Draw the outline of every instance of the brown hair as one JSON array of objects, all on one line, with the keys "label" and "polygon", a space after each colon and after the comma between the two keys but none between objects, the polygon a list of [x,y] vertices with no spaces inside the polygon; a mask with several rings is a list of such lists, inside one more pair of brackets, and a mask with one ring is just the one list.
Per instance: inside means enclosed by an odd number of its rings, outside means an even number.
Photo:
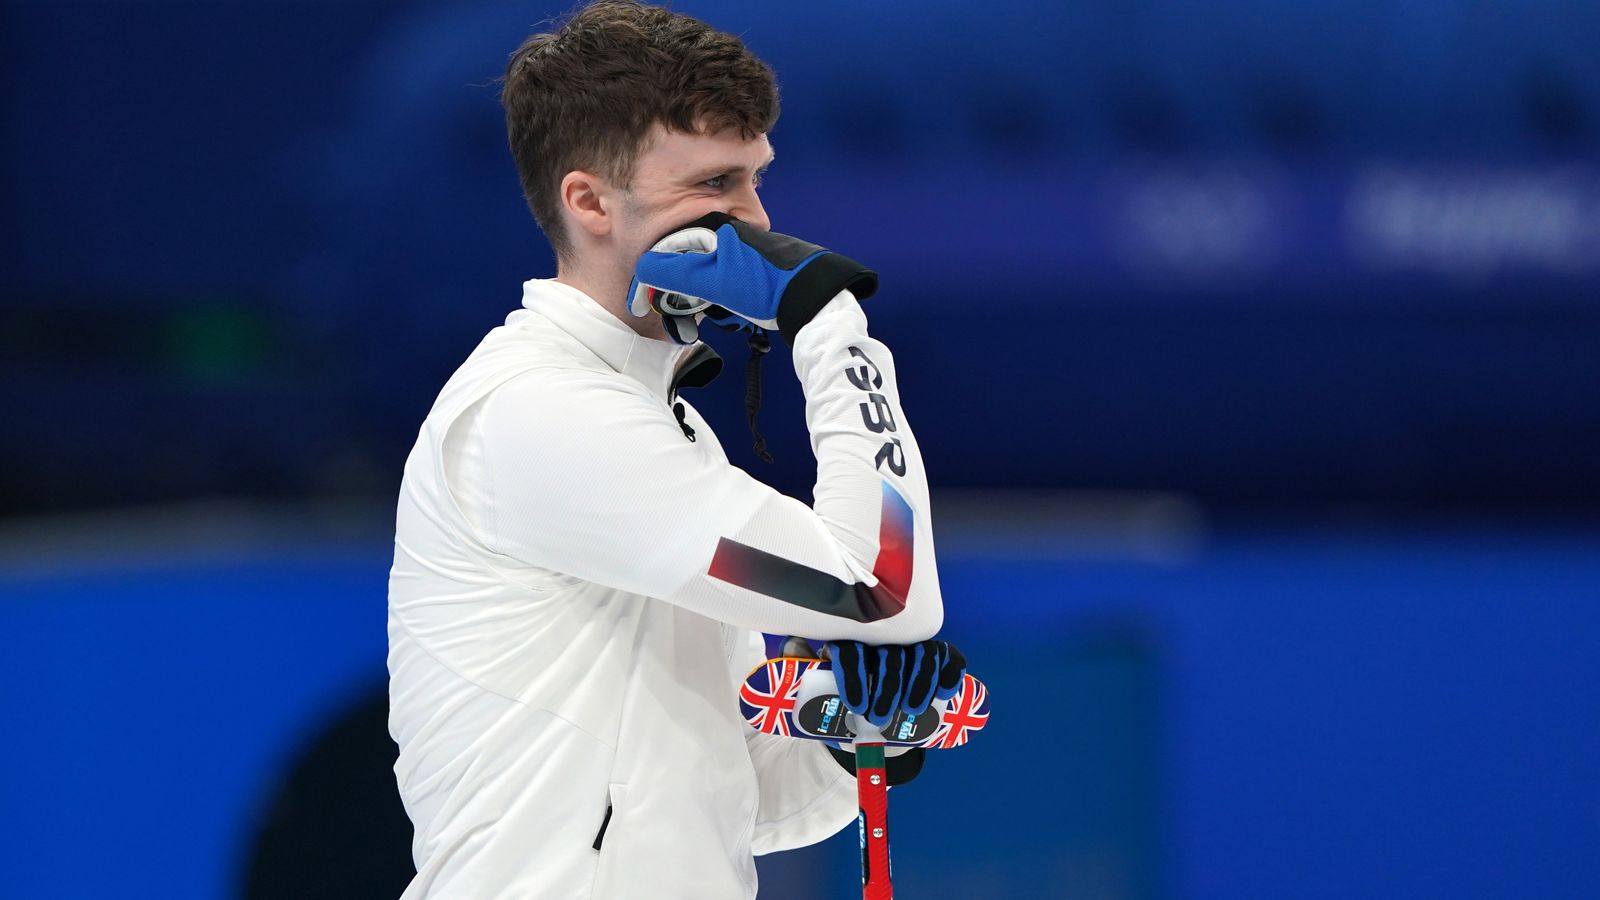
[{"label": "brown hair", "polygon": [[625,187],[630,182],[643,139],[656,121],[672,131],[689,133],[737,128],[746,140],[770,131],[780,112],[774,73],[736,38],[688,16],[630,0],[597,0],[577,10],[552,32],[531,35],[512,55],[504,77],[501,101],[505,109],[509,143],[528,205],[559,258],[571,249],[560,218],[559,184],[570,170],[591,170]]}]

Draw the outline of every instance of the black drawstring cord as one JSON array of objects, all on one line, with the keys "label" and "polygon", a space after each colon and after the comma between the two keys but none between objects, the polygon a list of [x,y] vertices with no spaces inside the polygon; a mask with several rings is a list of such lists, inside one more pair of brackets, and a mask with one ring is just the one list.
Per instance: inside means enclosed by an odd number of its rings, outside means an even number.
[{"label": "black drawstring cord", "polygon": [[686,421],[686,410],[683,402],[679,401],[674,404],[673,409],[679,425],[687,439],[691,442],[696,441],[695,431]]},{"label": "black drawstring cord", "polygon": [[762,358],[771,350],[771,343],[765,331],[758,328],[751,333],[748,341],[751,352],[747,365],[746,408],[750,429],[754,440],[753,445],[756,455],[766,462],[773,463],[773,458],[766,448],[766,442],[757,425],[757,418],[761,403],[760,365]]}]

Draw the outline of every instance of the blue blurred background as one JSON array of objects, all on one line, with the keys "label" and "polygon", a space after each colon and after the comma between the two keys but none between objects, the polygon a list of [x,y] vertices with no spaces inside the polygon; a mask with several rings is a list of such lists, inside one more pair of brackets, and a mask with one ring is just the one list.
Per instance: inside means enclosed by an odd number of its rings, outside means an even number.
[{"label": "blue blurred background", "polygon": [[[777,228],[851,253],[884,276],[868,314],[895,356],[934,487],[948,629],[994,691],[995,725],[893,796],[896,880],[907,898],[1589,898],[1600,896],[1600,153],[1600,6],[1573,3],[1355,2],[1318,6],[1260,2],[745,4],[676,4],[743,39],[777,69],[785,103],[764,198]],[[399,468],[438,387],[552,261],[519,195],[493,83],[511,49],[562,6],[533,3],[6,0],[0,7],[0,402],[10,411],[0,452],[0,682],[9,714],[0,747],[0,897],[394,897],[409,877],[409,827],[397,803],[384,718],[384,589]],[[748,447],[737,368],[696,399],[738,464],[801,498],[814,478],[796,386],[771,364],[763,423],[778,463],[760,464]],[[853,896],[853,833],[762,861],[763,897]]]}]

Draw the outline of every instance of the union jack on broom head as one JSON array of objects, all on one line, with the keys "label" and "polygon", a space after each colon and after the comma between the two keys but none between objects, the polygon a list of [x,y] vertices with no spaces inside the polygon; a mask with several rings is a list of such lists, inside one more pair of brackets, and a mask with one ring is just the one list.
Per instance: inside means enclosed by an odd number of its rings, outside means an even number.
[{"label": "union jack on broom head", "polygon": [[[850,740],[832,671],[827,661],[807,658],[783,657],[767,660],[754,670],[739,688],[740,711],[750,726],[763,733],[820,740]],[[967,673],[957,694],[947,701],[935,701],[927,713],[914,717],[899,713],[883,731],[886,744],[944,750],[962,745],[986,725],[989,714],[989,696],[986,686]]]},{"label": "union jack on broom head", "polygon": [[921,745],[926,748],[946,749],[956,747],[966,743],[971,732],[979,731],[986,725],[989,714],[989,700],[987,688],[970,674],[964,674],[961,689],[942,713],[938,728],[930,738]]},{"label": "union jack on broom head", "polygon": [[739,690],[741,712],[753,728],[765,733],[791,736],[799,733],[793,728],[792,715],[796,708],[803,675],[823,661],[785,657],[768,660],[749,675]]}]

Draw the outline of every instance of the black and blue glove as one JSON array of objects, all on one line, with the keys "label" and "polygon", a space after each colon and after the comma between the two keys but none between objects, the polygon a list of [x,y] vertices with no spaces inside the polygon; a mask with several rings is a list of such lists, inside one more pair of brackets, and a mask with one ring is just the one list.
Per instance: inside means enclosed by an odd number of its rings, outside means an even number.
[{"label": "black and blue glove", "polygon": [[897,710],[903,709],[914,716],[923,713],[935,699],[946,700],[958,694],[966,668],[966,660],[959,650],[947,641],[929,640],[915,644],[874,646],[852,641],[830,642],[825,646],[841,699],[849,712],[863,715],[878,729],[887,726]]},{"label": "black and blue glove", "polygon": [[848,289],[859,299],[865,299],[877,289],[877,275],[854,260],[799,239],[760,229],[721,212],[708,214],[665,236],[639,259],[630,288],[630,313],[641,317],[653,310],[662,314],[672,337],[681,344],[697,340],[696,315],[702,313],[716,325],[737,330],[760,329],[779,331],[791,345],[797,332],[842,290]]}]

